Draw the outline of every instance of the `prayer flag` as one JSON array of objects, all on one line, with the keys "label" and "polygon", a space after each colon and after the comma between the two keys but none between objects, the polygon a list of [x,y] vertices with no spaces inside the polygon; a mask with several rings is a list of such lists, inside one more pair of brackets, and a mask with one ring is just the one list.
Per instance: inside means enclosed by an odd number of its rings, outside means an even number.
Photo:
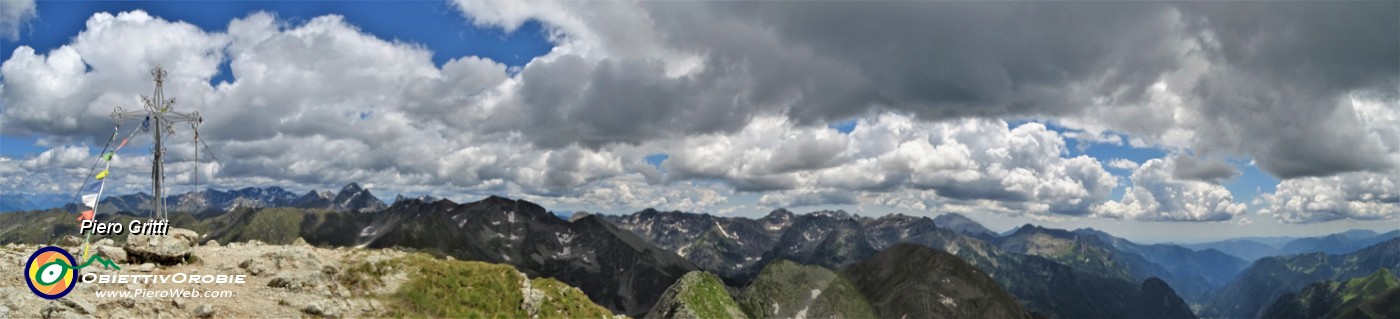
[{"label": "prayer flag", "polygon": [[100,194],[88,194],[82,196],[83,203],[89,207],[97,208],[96,207],[99,195]]}]

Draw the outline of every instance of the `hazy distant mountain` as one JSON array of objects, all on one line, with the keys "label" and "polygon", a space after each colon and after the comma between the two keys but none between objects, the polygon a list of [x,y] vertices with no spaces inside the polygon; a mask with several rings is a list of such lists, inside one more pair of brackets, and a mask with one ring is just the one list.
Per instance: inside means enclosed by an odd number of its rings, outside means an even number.
[{"label": "hazy distant mountain", "polygon": [[441,198],[428,195],[422,195],[415,197],[408,197],[401,195],[403,194],[398,194],[390,205],[409,200],[417,200],[425,202],[434,202]]},{"label": "hazy distant mountain", "polygon": [[1379,233],[1369,230],[1356,229],[1324,236],[1310,237],[1245,237],[1195,244],[1185,244],[1181,246],[1197,250],[1215,249],[1251,262],[1263,257],[1318,252],[1322,252],[1330,254],[1345,254],[1400,236],[1400,230]]},{"label": "hazy distant mountain", "polygon": [[289,205],[296,195],[279,187],[254,188],[249,187],[244,189],[223,191],[212,189],[196,192],[191,192],[172,196],[167,200],[168,210],[197,213],[207,210],[228,211],[239,208],[285,207]]},{"label": "hazy distant mountain", "polygon": [[[198,215],[216,215],[242,208],[266,208],[289,207],[359,212],[372,212],[382,210],[387,206],[368,190],[361,188],[357,183],[350,183],[337,193],[312,191],[299,196],[280,187],[268,187],[258,188],[250,187],[234,190],[222,190],[210,189],[167,196],[165,201],[168,212],[187,212]],[[148,215],[152,209],[152,196],[143,192],[133,194],[109,196],[102,199],[99,204],[98,212],[129,212],[139,215]],[[62,209],[75,212],[79,209],[77,203],[67,203]]]},{"label": "hazy distant mountain", "polygon": [[1382,234],[1367,230],[1352,230],[1346,232],[1317,237],[1302,238],[1288,242],[1280,250],[1280,254],[1293,254],[1319,252],[1330,254],[1343,254],[1352,252],[1393,238],[1400,237],[1400,231],[1393,231]]},{"label": "hazy distant mountain", "polygon": [[[1201,278],[1193,276],[1176,276],[1161,265],[1151,262],[1141,255],[1120,250],[1104,241],[1101,237],[1094,235],[1082,235],[1074,232],[1031,225],[1025,225],[1014,233],[997,239],[993,242],[1004,251],[1044,257],[1069,266],[1079,271],[1121,279],[1131,282],[1139,282],[1148,278],[1155,277],[1165,280],[1176,290],[1183,295],[1194,298],[1210,290]],[[1105,236],[1110,240],[1117,237]]]},{"label": "hazy distant mountain", "polygon": [[1390,307],[1388,312],[1375,306],[1382,304],[1393,304],[1400,303],[1400,294],[1394,294],[1400,287],[1400,282],[1387,268],[1382,268],[1367,276],[1355,278],[1341,282],[1327,281],[1310,284],[1297,293],[1290,292],[1283,295],[1261,313],[1261,318],[1291,319],[1320,318],[1400,318],[1400,307]]},{"label": "hazy distant mountain", "polygon": [[1217,250],[1240,258],[1249,262],[1252,262],[1260,258],[1270,256],[1274,256],[1279,254],[1279,248],[1263,243],[1247,239],[1230,239],[1226,240],[1203,243],[1181,245],[1184,247],[1200,251],[1211,249]]},{"label": "hazy distant mountain", "polygon": [[1340,281],[1368,275],[1382,268],[1388,269],[1392,273],[1400,270],[1400,238],[1395,238],[1348,254],[1336,255],[1317,253],[1268,257],[1257,260],[1231,283],[1212,293],[1202,311],[1202,316],[1237,318],[1254,317],[1285,293],[1298,291],[1309,284],[1324,281]]},{"label": "hazy distant mountain", "polygon": [[37,210],[61,207],[66,203],[78,199],[71,195],[13,193],[11,194],[0,195],[0,213],[20,211]]},{"label": "hazy distant mountain", "polygon": [[980,239],[987,240],[999,236],[982,225],[958,213],[945,213],[934,218],[933,221],[940,227],[951,230]]},{"label": "hazy distant mountain", "polygon": [[1176,245],[1166,244],[1143,245],[1091,228],[1074,230],[1078,234],[1096,236],[1117,250],[1140,255],[1150,262],[1165,267],[1171,277],[1164,278],[1183,298],[1193,302],[1199,302],[1207,292],[1228,284],[1238,274],[1249,265],[1249,262],[1214,249],[1196,251]]},{"label": "hazy distant mountain", "polygon": [[957,257],[945,252],[914,244],[897,244],[872,257],[843,270],[842,274],[864,295],[881,318],[1032,318],[1018,302],[983,272]]}]

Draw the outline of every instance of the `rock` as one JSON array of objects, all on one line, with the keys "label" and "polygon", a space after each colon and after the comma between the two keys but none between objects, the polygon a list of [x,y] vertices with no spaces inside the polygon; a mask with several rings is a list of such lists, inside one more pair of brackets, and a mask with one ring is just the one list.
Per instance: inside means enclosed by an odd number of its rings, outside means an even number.
[{"label": "rock", "polygon": [[527,287],[521,289],[523,296],[521,307],[530,317],[539,317],[541,308],[545,298],[544,292],[538,289],[534,289]]},{"label": "rock", "polygon": [[320,285],[324,280],[319,272],[300,271],[300,272],[283,273],[279,274],[268,283],[268,287],[279,288],[283,288],[298,291],[312,290],[320,287]]},{"label": "rock", "polygon": [[116,303],[123,308],[132,308],[134,307],[136,303],[135,299],[131,298],[125,298],[120,300]]},{"label": "rock", "polygon": [[323,315],[324,311],[320,305],[316,303],[309,303],[303,310],[303,312],[312,315]]},{"label": "rock", "polygon": [[312,246],[307,242],[306,242],[304,238],[300,237],[297,237],[291,245],[296,246]]},{"label": "rock", "polygon": [[106,246],[115,246],[115,241],[109,238],[103,238],[94,243],[97,245]]},{"label": "rock", "polygon": [[239,263],[239,267],[245,270],[251,275],[258,276],[272,271],[271,264],[263,260],[257,259],[247,259]]},{"label": "rock", "polygon": [[76,300],[72,298],[62,298],[58,300],[65,305],[77,311],[82,314],[96,314],[96,307],[89,303],[82,301]]},{"label": "rock", "polygon": [[152,262],[167,265],[174,265],[183,263],[191,257],[191,250],[198,236],[194,231],[172,227],[167,235],[130,235],[123,247],[127,254],[130,262]]},{"label": "rock", "polygon": [[150,263],[144,263],[140,265],[134,270],[141,272],[150,272],[154,271],[156,266],[154,264]]},{"label": "rock", "polygon": [[210,240],[204,244],[206,245],[204,246],[215,247],[220,247],[220,243],[216,240]]},{"label": "rock", "polygon": [[9,308],[4,306],[0,306],[0,318],[9,318],[9,312],[10,312]]},{"label": "rock", "polygon": [[240,263],[239,267],[247,270],[250,274],[257,275],[269,274],[276,270],[291,269],[296,269],[300,270],[309,269],[320,269],[323,264],[318,256],[309,249],[301,247],[289,247],[265,253],[257,258],[247,259]]},{"label": "rock", "polygon": [[215,314],[214,308],[210,305],[206,304],[202,304],[195,309],[194,313],[196,317],[203,318],[209,318]]},{"label": "rock", "polygon": [[40,311],[41,317],[47,319],[56,318],[60,318],[64,316],[64,312],[68,309],[52,305],[44,308]]},{"label": "rock", "polygon": [[107,258],[116,263],[126,263],[128,260],[126,251],[123,249],[118,247],[99,244],[96,249],[98,254]]},{"label": "rock", "polygon": [[253,246],[260,246],[264,244],[261,241],[257,240],[249,240],[245,242],[246,245]]},{"label": "rock", "polygon": [[64,237],[60,242],[60,245],[70,247],[76,246],[81,247],[85,243],[83,239],[76,236],[69,235]]},{"label": "rock", "polygon": [[187,302],[182,298],[173,298],[172,300],[172,304],[175,308],[180,309],[185,309],[186,305]]},{"label": "rock", "polygon": [[192,245],[199,240],[199,235],[195,231],[187,229],[177,228],[171,228],[166,236],[174,237],[180,240],[186,241]]}]

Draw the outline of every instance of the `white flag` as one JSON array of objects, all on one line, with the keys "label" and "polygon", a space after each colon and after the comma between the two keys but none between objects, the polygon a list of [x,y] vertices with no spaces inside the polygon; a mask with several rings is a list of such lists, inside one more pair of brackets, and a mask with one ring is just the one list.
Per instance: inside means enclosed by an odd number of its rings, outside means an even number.
[{"label": "white flag", "polygon": [[96,208],[99,194],[89,194],[87,195],[83,195],[82,198],[83,203],[89,207]]}]

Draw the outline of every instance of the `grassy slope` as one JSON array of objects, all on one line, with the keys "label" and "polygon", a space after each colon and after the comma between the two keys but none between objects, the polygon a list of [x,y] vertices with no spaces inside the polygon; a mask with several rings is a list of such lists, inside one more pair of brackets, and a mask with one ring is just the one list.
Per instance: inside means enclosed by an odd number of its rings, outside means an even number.
[{"label": "grassy slope", "polygon": [[[384,315],[391,317],[471,318],[526,318],[531,316],[523,308],[522,275],[511,266],[470,261],[436,259],[423,254],[414,254],[404,258],[384,262],[355,264],[336,278],[353,291],[364,291],[383,284],[379,279],[397,269],[408,271],[410,277],[396,292],[382,297],[391,310]],[[531,288],[543,292],[538,315],[543,318],[612,318],[612,312],[593,303],[582,291],[550,278],[528,279]]]},{"label": "grassy slope", "polygon": [[729,309],[739,309],[728,293],[719,278],[712,274],[701,272],[697,275],[686,275],[694,279],[688,280],[684,278],[682,280],[688,281],[689,287],[680,291],[678,299],[693,311],[699,318],[726,318],[731,317]]},{"label": "grassy slope", "polygon": [[[819,266],[803,265],[785,260],[779,260],[766,266],[755,280],[740,294],[738,302],[748,315],[757,318],[783,318],[794,317],[797,312],[804,308],[808,308],[807,316],[817,318],[872,318],[877,317],[870,305],[854,286],[839,274]],[[812,289],[820,289],[820,294],[815,301],[810,301]]]}]

